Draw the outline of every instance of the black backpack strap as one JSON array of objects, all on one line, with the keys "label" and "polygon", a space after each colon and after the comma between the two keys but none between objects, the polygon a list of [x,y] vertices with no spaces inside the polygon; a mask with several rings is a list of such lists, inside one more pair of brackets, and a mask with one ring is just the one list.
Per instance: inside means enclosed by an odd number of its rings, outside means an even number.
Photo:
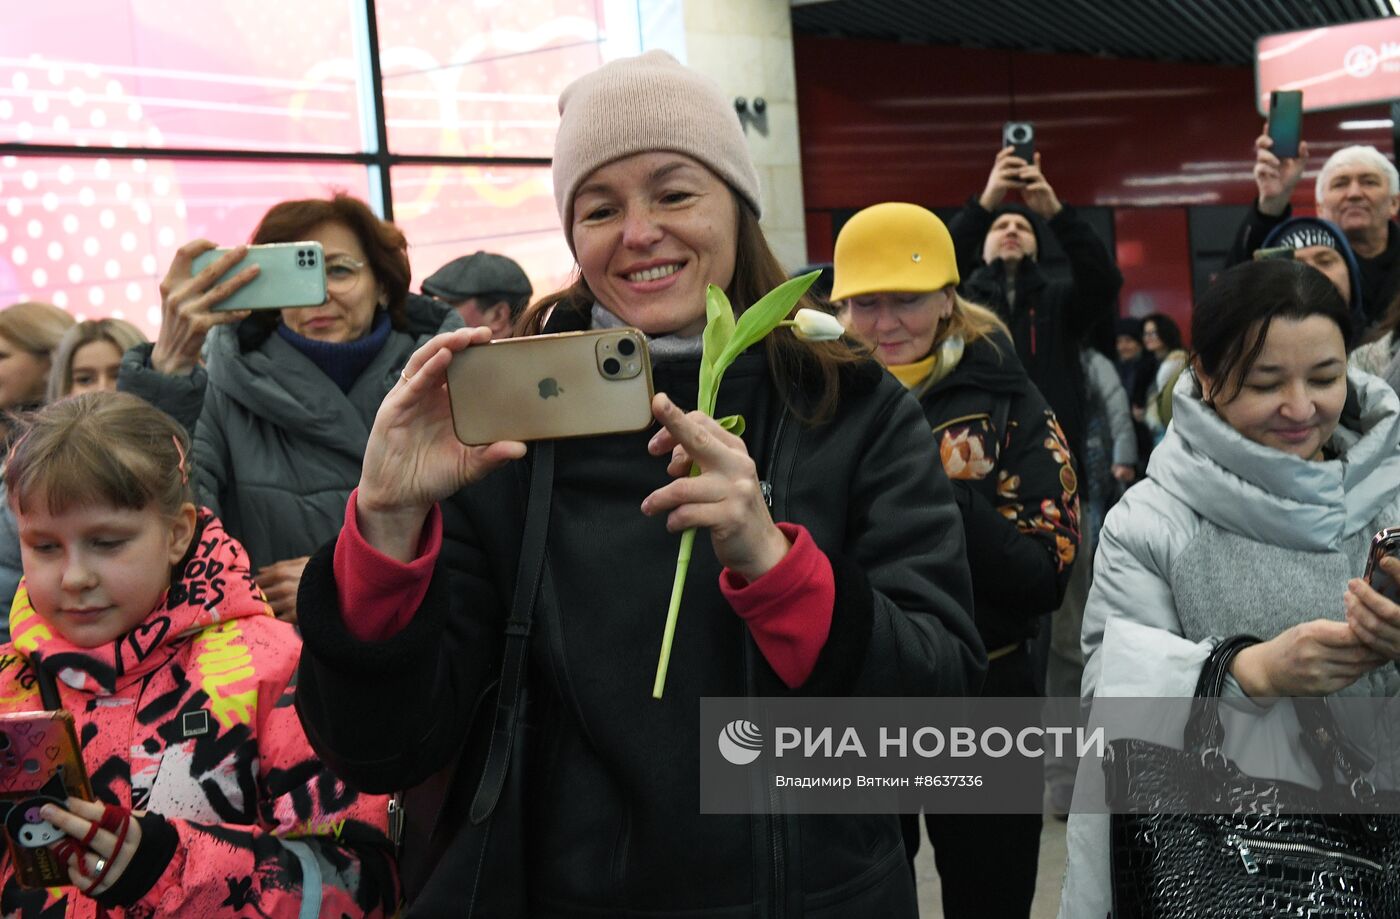
[{"label": "black backpack strap", "polygon": [[469,812],[470,822],[478,825],[490,818],[499,799],[508,771],[518,723],[520,699],[525,676],[529,637],[543,571],[554,476],[554,443],[542,440],[534,445],[526,516],[511,611],[505,627],[505,648],[491,736],[482,775]]}]

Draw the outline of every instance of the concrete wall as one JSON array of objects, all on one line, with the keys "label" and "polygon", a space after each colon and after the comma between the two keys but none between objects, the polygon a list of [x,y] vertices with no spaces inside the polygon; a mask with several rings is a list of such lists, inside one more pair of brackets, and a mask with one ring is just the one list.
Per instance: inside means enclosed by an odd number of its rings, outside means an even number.
[{"label": "concrete wall", "polygon": [[768,105],[764,116],[743,115],[747,136],[760,179],[764,215],[762,221],[765,234],[781,262],[790,270],[807,262],[807,252],[793,50],[789,0],[685,0],[686,64],[716,80],[727,95],[764,99]]}]

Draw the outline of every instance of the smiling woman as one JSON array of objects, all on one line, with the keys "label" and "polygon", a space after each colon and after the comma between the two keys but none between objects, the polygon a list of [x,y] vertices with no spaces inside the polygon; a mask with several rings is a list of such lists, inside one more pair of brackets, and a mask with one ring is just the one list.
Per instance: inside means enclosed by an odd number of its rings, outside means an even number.
[{"label": "smiling woman", "polygon": [[[1085,695],[1190,697],[1208,654],[1225,639],[1245,634],[1264,639],[1235,656],[1226,693],[1258,698],[1332,695],[1396,696],[1400,685],[1393,662],[1400,658],[1400,609],[1360,580],[1372,534],[1400,522],[1400,405],[1393,390],[1371,375],[1347,369],[1345,345],[1352,313],[1327,277],[1300,262],[1264,259],[1224,271],[1199,303],[1191,321],[1195,361],[1175,386],[1171,426],[1152,457],[1150,478],[1130,489],[1105,521],[1083,628]],[[1103,917],[1109,910],[1109,827],[1105,815],[1072,814],[1069,829],[1069,860],[1061,917]],[[1269,764],[1267,775],[1316,787],[1320,776],[1296,743],[1300,729],[1291,704],[1256,708],[1246,751],[1227,737],[1221,751],[1232,760]]]},{"label": "smiling woman", "polygon": [[[448,766],[453,800],[479,787],[479,767],[456,755],[466,739],[491,736],[496,713],[513,707],[485,703],[533,595],[532,578],[515,581],[533,546],[547,574],[532,624],[524,680],[525,722],[509,764],[513,793],[497,798],[488,841],[528,839],[530,858],[506,858],[475,885],[453,865],[476,857],[484,830],[464,813],[441,820],[442,860],[423,869],[412,912],[479,916],[482,902],[509,902],[491,914],[545,917],[637,914],[662,919],[776,915],[870,916],[913,917],[918,910],[895,816],[702,815],[695,795],[702,756],[715,742],[700,734],[698,699],[706,695],[941,695],[975,690],[986,662],[968,611],[971,599],[956,508],[927,425],[892,377],[841,343],[803,344],[785,327],[729,364],[713,414],[745,417],[742,439],[697,410],[710,284],[742,313],[787,279],[759,229],[758,179],[731,101],[710,82],[660,52],[607,64],[564,90],[553,168],[561,226],[579,262],[579,279],[526,312],[525,330],[550,333],[633,325],[646,334],[658,394],[651,405],[658,429],[534,445],[527,470],[496,470],[527,454],[519,442],[467,448],[454,440],[443,382],[452,354],[483,343],[483,330],[441,336],[417,352],[378,414],[340,540],[308,564],[300,598],[305,650],[296,702],[326,760],[359,788],[409,789]],[[678,637],[661,700],[651,697],[680,533],[697,529]],[[437,814],[443,807],[420,788],[406,796],[407,813]]]}]

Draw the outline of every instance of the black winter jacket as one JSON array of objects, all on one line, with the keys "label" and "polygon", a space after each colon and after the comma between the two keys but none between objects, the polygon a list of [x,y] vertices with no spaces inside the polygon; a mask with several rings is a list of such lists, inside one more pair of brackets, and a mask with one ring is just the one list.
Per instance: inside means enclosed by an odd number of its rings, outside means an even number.
[{"label": "black winter jacket", "polygon": [[1117,297],[1123,280],[1108,251],[1089,225],[1067,205],[1046,224],[1068,256],[1072,281],[1049,280],[1032,259],[1020,259],[1015,277],[1015,304],[1008,303],[1005,263],[980,264],[983,244],[993,216],[974,198],[948,223],[957,254],[962,294],[969,300],[993,308],[1011,329],[1018,357],[1058,418],[1077,458],[1082,457],[1087,423],[1084,413],[1088,395],[1079,356],[1080,346],[1100,345],[1116,314]]},{"label": "black winter jacket", "polygon": [[[631,916],[693,918],[915,916],[916,908],[896,816],[700,815],[698,745],[699,697],[790,695],[717,588],[720,567],[704,534],[697,538],[663,700],[650,697],[678,543],[661,520],[640,514],[641,499],[668,480],[665,458],[649,457],[644,433],[558,442],[547,562],[557,602],[540,601],[531,636],[530,676],[533,749],[527,748],[527,858],[532,916]],[[835,420],[810,428],[787,415],[757,348],[730,367],[715,414],[741,413],[760,477],[771,484],[773,518],[804,525],[834,565],[836,596],[828,640],[801,695],[960,695],[977,693],[986,657],[975,630],[960,520],[919,407],[892,378],[867,364],[850,376]],[[506,467],[443,503],[445,543],[427,597],[409,626],[383,643],[359,643],[344,628],[328,546],[309,563],[298,600],[304,644],[297,703],[312,743],[339,775],[362,789],[405,789],[445,766],[468,730],[473,705],[500,664],[500,632],[514,588],[524,514],[522,467]],[[658,363],[655,383],[681,406],[695,405],[698,360]],[[467,880],[460,877],[433,877],[416,906],[425,915],[451,915]],[[584,317],[556,313],[549,331],[583,327]]]},{"label": "black winter jacket", "polygon": [[1037,635],[1041,617],[1054,611],[1062,600],[1079,542],[1079,500],[1076,474],[1067,442],[1053,413],[1020,364],[1008,339],[999,335],[970,343],[955,371],[920,394],[921,405],[938,441],[943,467],[953,484],[963,518],[973,590],[976,625],[989,652]]}]

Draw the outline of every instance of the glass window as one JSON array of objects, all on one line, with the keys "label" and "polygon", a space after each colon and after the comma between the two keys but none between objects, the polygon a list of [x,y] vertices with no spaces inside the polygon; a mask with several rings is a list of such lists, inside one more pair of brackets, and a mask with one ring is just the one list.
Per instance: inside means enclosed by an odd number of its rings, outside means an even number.
[{"label": "glass window", "polygon": [[559,225],[549,167],[396,166],[391,173],[395,206],[395,222],[409,239],[415,290],[424,278],[451,259],[478,251],[490,251],[509,256],[521,264],[530,280],[536,297],[568,285],[574,262]]},{"label": "glass window", "polygon": [[360,0],[202,0],[197,5],[178,0],[46,0],[26,5],[22,15],[8,15],[0,32],[0,140],[51,144],[244,149],[316,152],[360,152],[366,148],[359,96],[364,54],[357,53],[355,36],[363,20]]},{"label": "glass window", "polygon": [[47,158],[0,156],[0,306],[29,298],[53,302],[81,318],[116,317],[132,321],[153,337],[160,323],[158,285],[179,245],[203,237],[224,246],[245,242],[270,205],[289,198],[322,197],[337,189],[365,198],[369,193],[367,171],[361,166],[333,164],[288,164],[116,158]]},{"label": "glass window", "polygon": [[478,156],[550,157],[558,122],[557,99],[560,91],[575,78],[598,67],[603,62],[606,24],[604,6],[595,0],[516,0],[510,3],[425,3],[420,0],[379,0],[376,4],[389,146],[395,153]]}]

